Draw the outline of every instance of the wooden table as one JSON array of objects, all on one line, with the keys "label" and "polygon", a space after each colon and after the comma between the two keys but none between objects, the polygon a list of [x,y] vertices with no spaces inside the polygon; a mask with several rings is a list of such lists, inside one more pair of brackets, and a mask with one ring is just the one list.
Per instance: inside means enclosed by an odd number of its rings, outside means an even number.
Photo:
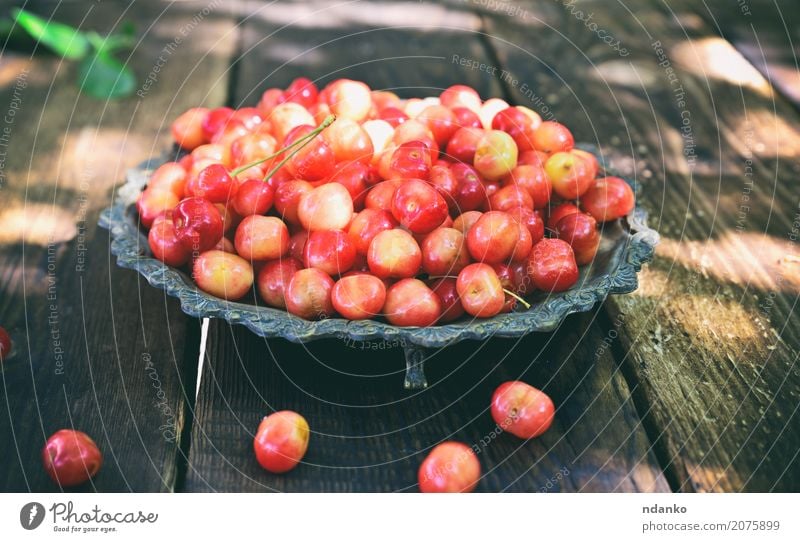
[{"label": "wooden table", "polygon": [[[106,103],[78,94],[75,66],[49,55],[9,50],[0,57],[0,105],[17,103],[0,189],[0,323],[14,335],[17,353],[2,370],[0,489],[7,491],[53,491],[38,455],[47,436],[61,427],[75,427],[92,434],[106,455],[103,471],[84,489],[102,491],[415,491],[417,465],[432,446],[446,438],[479,445],[484,474],[479,491],[791,491],[800,489],[800,327],[796,306],[800,284],[800,184],[800,96],[796,55],[798,12],[768,2],[672,1],[489,3],[480,1],[309,3],[137,1],[123,7],[102,2],[37,2],[32,10],[105,33],[126,21],[135,21],[141,41],[127,60],[143,82],[162,56],[156,80],[143,96]],[[654,262],[640,273],[640,287],[634,294],[612,297],[589,313],[569,317],[556,332],[514,340],[462,343],[442,351],[428,364],[429,389],[417,394],[402,390],[402,351],[387,344],[380,352],[331,340],[301,346],[258,338],[242,328],[211,320],[198,373],[202,323],[184,315],[175,301],[113,262],[107,232],[96,227],[99,211],[108,205],[127,168],[169,147],[169,122],[190,105],[253,105],[266,87],[283,86],[300,74],[325,82],[344,76],[407,96],[431,95],[456,82],[474,86],[484,97],[498,96],[569,124],[578,140],[598,144],[613,165],[640,183],[639,201],[662,238]],[[525,380],[550,393],[558,407],[554,427],[530,443],[493,433],[487,408],[493,388],[512,377]],[[261,417],[276,409],[296,409],[308,419],[314,432],[304,466],[280,477],[263,472],[253,459],[251,438]]]}]

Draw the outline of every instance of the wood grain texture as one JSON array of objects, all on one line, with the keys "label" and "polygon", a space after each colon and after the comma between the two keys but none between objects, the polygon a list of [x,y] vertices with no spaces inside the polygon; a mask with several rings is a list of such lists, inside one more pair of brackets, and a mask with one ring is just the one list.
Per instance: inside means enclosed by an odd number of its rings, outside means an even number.
[{"label": "wood grain texture", "polygon": [[[483,491],[669,491],[633,406],[629,390],[603,339],[605,333],[591,314],[569,318],[557,333],[531,336],[521,341],[493,340],[486,343],[462,343],[443,350],[426,363],[430,387],[416,395],[402,390],[404,363],[400,344],[377,343],[375,349],[342,341],[321,341],[299,346],[280,340],[263,340],[241,328],[211,321],[207,354],[197,407],[185,491],[415,491],[417,467],[428,450],[443,439],[456,439],[478,447],[485,476],[478,488]],[[469,83],[486,96],[501,96],[500,82],[483,71],[469,70],[452,61],[453,54],[491,64],[478,33],[480,20],[468,11],[414,3],[394,4],[389,8],[361,2],[358,6],[333,10],[313,16],[315,4],[282,11],[253,10],[244,24],[242,51],[233,103],[252,103],[267,86],[286,86],[294,76],[305,75],[324,83],[338,76],[364,80],[377,89],[393,89],[405,96],[433,94],[452,83]],[[493,391],[502,381],[519,378],[545,389],[559,406],[556,423],[545,436],[527,443],[505,434],[491,435],[495,426],[487,409]],[[279,409],[295,409],[307,417],[313,432],[304,466],[277,477],[259,469],[252,451],[252,436],[262,416]]]},{"label": "wood grain texture", "polygon": [[[739,53],[689,8],[675,11],[665,3],[635,2],[598,4],[590,2],[529,6],[528,19],[489,12],[484,13],[500,60],[511,67],[515,79],[527,82],[575,133],[577,140],[598,142],[614,165],[640,184],[639,202],[651,212],[651,224],[663,235],[655,262],[641,273],[641,286],[635,294],[611,298],[607,303],[611,320],[620,330],[616,347],[659,457],[674,488],[685,491],[788,491],[800,488],[798,415],[800,330],[796,311],[800,282],[797,244],[799,210],[796,181],[800,135],[798,114]],[[596,31],[619,41],[629,54],[616,52]],[[593,28],[584,20],[592,12]],[[509,89],[520,96],[520,84]]]},{"label": "wood grain texture", "polygon": [[[0,322],[12,332],[17,354],[3,366],[0,426],[0,448],[6,464],[0,475],[0,489],[7,491],[57,491],[41,467],[40,451],[48,435],[59,429],[75,427],[92,435],[105,455],[105,464],[94,480],[78,489],[105,491],[171,491],[179,474],[181,436],[193,397],[199,341],[199,323],[185,316],[176,302],[140,280],[135,273],[117,268],[109,249],[108,233],[96,226],[100,209],[110,204],[114,186],[122,180],[126,169],[167,148],[170,140],[167,120],[191,104],[222,102],[233,36],[231,20],[223,14],[209,14],[196,33],[191,33],[170,53],[153,86],[141,97],[105,103],[79,94],[75,84],[76,66],[44,53],[31,57],[3,53],[1,105],[11,104],[19,76],[27,71],[5,165],[6,182],[2,187],[3,209],[0,213]],[[206,3],[184,4],[167,9],[164,3],[140,2],[122,7],[90,2],[71,2],[54,11],[55,2],[30,7],[80,27],[108,33],[123,21],[134,21],[142,38],[128,60],[142,85],[164,49]]]}]

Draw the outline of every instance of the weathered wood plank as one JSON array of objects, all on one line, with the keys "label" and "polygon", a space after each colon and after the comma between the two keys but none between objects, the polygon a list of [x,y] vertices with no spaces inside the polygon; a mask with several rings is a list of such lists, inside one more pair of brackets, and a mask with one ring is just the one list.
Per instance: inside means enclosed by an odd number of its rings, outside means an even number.
[{"label": "weathered wood plank", "polygon": [[[569,318],[557,333],[531,336],[521,341],[495,340],[484,343],[464,343],[442,350],[426,363],[430,388],[414,395],[402,390],[403,356],[398,344],[378,344],[374,351],[343,341],[322,341],[299,346],[280,340],[265,341],[243,329],[215,321],[210,324],[207,358],[198,399],[186,489],[192,491],[414,491],[417,468],[428,449],[442,440],[452,438],[478,446],[485,475],[478,489],[485,491],[669,491],[630,399],[630,392],[603,341],[604,333],[590,314]],[[240,63],[236,103],[252,102],[266,86],[285,86],[296,75],[319,77],[323,83],[340,76],[366,80],[373,88],[396,89],[405,96],[423,95],[458,82],[474,85],[485,96],[501,95],[497,80],[480,71],[465,71],[451,61],[453,53],[491,62],[474,31],[480,28],[475,17],[464,11],[411,3],[396,4],[389,12],[365,2],[355,7],[339,8],[308,18],[315,8],[303,6],[277,14],[266,10],[253,12],[244,29],[244,55]],[[544,388],[559,405],[556,424],[545,436],[526,444],[508,435],[492,436],[494,425],[487,410],[492,392],[499,383],[516,377]],[[259,468],[252,453],[252,435],[263,416],[278,409],[295,409],[307,417],[313,432],[305,465],[285,475],[273,476]],[[367,25],[366,13],[376,28],[385,24],[404,28],[375,29]],[[301,21],[278,33],[278,24]]]},{"label": "weathered wood plank", "polygon": [[[179,474],[183,429],[191,415],[199,340],[199,324],[182,313],[178,304],[130,272],[116,268],[107,233],[96,226],[100,209],[110,204],[114,187],[123,177],[126,169],[162,151],[170,143],[166,120],[192,104],[222,102],[233,38],[231,18],[213,11],[168,54],[155,83],[140,97],[105,103],[77,94],[76,67],[44,54],[32,58],[4,53],[2,61],[3,86],[0,104],[7,105],[14,99],[14,80],[27,69],[27,82],[12,129],[2,191],[0,258],[0,322],[13,333],[18,353],[3,366],[0,425],[0,449],[7,464],[0,476],[0,488],[6,491],[51,491],[56,489],[41,467],[40,451],[47,436],[59,428],[74,427],[91,434],[105,454],[105,465],[87,489],[114,491],[171,491]],[[53,18],[106,33],[125,20],[135,21],[142,40],[128,59],[142,85],[164,49],[207,2],[168,7],[157,2],[138,2],[122,9],[107,4],[73,2],[56,9]],[[46,3],[33,8],[49,16],[56,3]]]},{"label": "weathered wood plank", "polygon": [[[599,143],[613,163],[640,183],[639,201],[651,212],[651,222],[663,235],[655,262],[640,274],[641,286],[634,295],[613,297],[606,304],[621,336],[617,345],[657,451],[673,486],[684,491],[797,490],[800,471],[797,456],[800,440],[796,422],[800,381],[797,362],[800,343],[796,311],[800,280],[796,243],[798,232],[798,197],[795,188],[800,136],[797,113],[730,44],[715,35],[702,18],[685,12],[674,14],[666,4],[634,2],[604,4],[602,10],[591,1],[530,7],[527,17],[506,17],[498,13],[485,13],[500,59],[511,67],[515,79],[527,82],[575,133],[577,139]],[[625,56],[601,39],[600,30],[627,50]],[[519,96],[521,84],[509,86]],[[592,12],[592,27],[584,20]]]}]

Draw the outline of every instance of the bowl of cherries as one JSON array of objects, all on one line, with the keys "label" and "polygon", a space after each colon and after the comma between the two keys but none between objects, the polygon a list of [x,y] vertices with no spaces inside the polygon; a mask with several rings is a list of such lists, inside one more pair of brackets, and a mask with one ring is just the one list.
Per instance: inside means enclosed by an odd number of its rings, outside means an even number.
[{"label": "bowl of cherries", "polygon": [[128,171],[127,182],[115,191],[114,204],[102,213],[100,224],[111,232],[111,248],[120,266],[137,270],[153,285],[180,299],[182,309],[191,316],[227,319],[265,337],[280,337],[297,343],[331,337],[362,341],[396,341],[404,346],[407,366],[405,386],[416,390],[426,385],[423,369],[426,349],[440,348],[459,340],[510,337],[555,329],[568,314],[588,310],[609,295],[636,290],[638,269],[651,258],[659,236],[646,225],[646,213],[635,205],[634,184],[608,170],[592,147],[576,146],[571,131],[561,123],[543,120],[532,110],[496,99],[482,100],[476,91],[460,84],[447,88],[438,97],[403,99],[391,92],[374,91],[361,82],[341,78],[320,89],[307,78],[298,78],[285,89],[268,89],[255,107],[192,108],[175,119],[171,127],[176,151]]}]

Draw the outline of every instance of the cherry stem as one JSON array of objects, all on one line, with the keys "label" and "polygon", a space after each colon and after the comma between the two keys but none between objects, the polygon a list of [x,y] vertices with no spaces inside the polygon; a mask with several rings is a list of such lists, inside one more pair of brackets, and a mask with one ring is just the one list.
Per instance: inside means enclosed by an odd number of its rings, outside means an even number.
[{"label": "cherry stem", "polygon": [[230,174],[234,177],[252,167],[256,166],[273,159],[281,155],[291,149],[299,145],[301,146],[295,150],[265,177],[264,181],[268,180],[273,174],[293,156],[326,128],[332,124],[337,118],[333,115],[329,115],[322,123],[311,132],[295,141],[291,144],[264,158],[257,160],[234,169]]},{"label": "cherry stem", "polygon": [[530,309],[531,308],[531,304],[526,301],[520,296],[513,292],[503,287],[503,291],[521,303],[526,309]]}]

